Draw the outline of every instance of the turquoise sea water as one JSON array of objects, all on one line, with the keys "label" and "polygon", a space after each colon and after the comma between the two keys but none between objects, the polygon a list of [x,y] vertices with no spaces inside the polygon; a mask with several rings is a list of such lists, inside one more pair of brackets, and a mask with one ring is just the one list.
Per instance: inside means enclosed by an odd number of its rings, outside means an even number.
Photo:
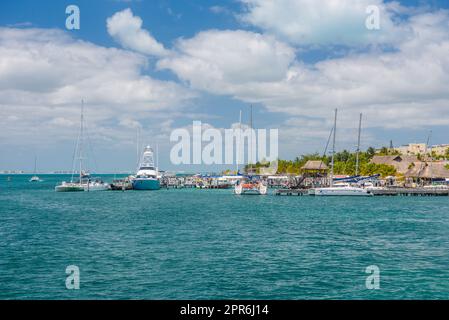
[{"label": "turquoise sea water", "polygon": [[[259,196],[234,196],[231,190],[169,190],[134,192],[54,193],[54,185],[67,177],[47,175],[42,183],[28,183],[29,176],[13,176],[11,183],[6,181],[6,176],[0,176],[0,299],[449,299],[449,198],[406,197],[334,198]],[[376,264],[380,269],[380,290],[368,290],[365,286],[365,267]],[[81,290],[67,290],[65,268],[73,264],[80,268]]]}]

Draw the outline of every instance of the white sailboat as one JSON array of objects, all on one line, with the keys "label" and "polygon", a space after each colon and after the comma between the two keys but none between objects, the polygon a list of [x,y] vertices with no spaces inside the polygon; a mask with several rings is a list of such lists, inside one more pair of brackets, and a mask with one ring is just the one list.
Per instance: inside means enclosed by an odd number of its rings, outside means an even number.
[{"label": "white sailboat", "polygon": [[56,192],[79,192],[102,191],[109,190],[110,186],[107,184],[102,182],[100,179],[92,180],[89,174],[83,170],[83,160],[85,160],[83,153],[84,127],[84,101],[82,101],[81,110],[80,127],[80,131],[76,149],[75,154],[79,155],[78,156],[79,166],[79,176],[78,180],[74,180],[75,172],[75,168],[73,168],[72,178],[70,182],[63,181],[61,184],[56,186],[55,189]]},{"label": "white sailboat", "polygon": [[[318,188],[311,189],[309,193],[310,195],[321,196],[372,196],[373,194],[367,189],[352,185],[348,183],[338,183],[334,184],[334,173],[335,151],[336,134],[337,122],[337,114],[339,110],[335,109],[334,125],[333,134],[333,146],[331,162],[331,168],[330,181],[331,185],[330,187]],[[360,124],[359,126],[359,142],[360,140]],[[358,159],[357,161],[357,167],[358,165]]]},{"label": "white sailboat", "polygon": [[31,177],[29,181],[32,182],[40,182],[41,180],[37,175],[37,157],[35,157],[34,170],[33,176]]}]

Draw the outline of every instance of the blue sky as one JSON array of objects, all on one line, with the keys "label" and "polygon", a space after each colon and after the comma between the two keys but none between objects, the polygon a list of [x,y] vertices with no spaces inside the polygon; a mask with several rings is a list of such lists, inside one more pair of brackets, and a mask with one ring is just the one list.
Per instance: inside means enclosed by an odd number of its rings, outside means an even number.
[{"label": "blue sky", "polygon": [[[322,152],[331,126],[333,108],[340,108],[338,149],[354,149],[358,114],[364,113],[363,147],[388,145],[391,139],[396,144],[425,141],[431,129],[433,143],[448,143],[449,99],[446,92],[449,68],[447,56],[449,3],[445,1],[399,1],[400,5],[385,1],[345,0],[341,6],[311,4],[304,0],[278,0],[272,8],[269,2],[261,0],[205,1],[147,1],[97,0],[90,1],[1,1],[0,6],[0,67],[0,75],[5,79],[0,84],[0,103],[3,131],[0,137],[0,169],[32,169],[35,154],[42,170],[70,169],[76,135],[77,114],[81,98],[85,99],[94,156],[100,171],[133,170],[135,165],[135,125],[141,126],[144,143],[160,144],[160,168],[171,170],[204,171],[222,168],[202,166],[175,166],[170,163],[169,154],[172,144],[167,140],[171,129],[188,126],[195,119],[217,128],[228,128],[238,120],[239,109],[244,111],[244,121],[248,121],[249,104],[254,105],[254,126],[261,128],[278,128],[280,137],[279,156],[290,159],[307,152]],[[381,29],[377,32],[368,32],[363,24],[366,18],[365,6],[374,3],[381,9]],[[65,8],[72,3],[78,5],[81,12],[81,30],[65,30]],[[136,30],[135,22],[141,21],[142,25]]]}]

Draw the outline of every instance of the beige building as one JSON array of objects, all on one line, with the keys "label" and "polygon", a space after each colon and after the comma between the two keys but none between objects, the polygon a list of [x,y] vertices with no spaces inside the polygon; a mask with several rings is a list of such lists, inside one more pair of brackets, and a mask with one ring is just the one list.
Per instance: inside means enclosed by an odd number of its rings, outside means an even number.
[{"label": "beige building", "polygon": [[401,154],[404,155],[415,155],[422,154],[426,153],[426,149],[427,147],[425,143],[412,143],[407,145],[396,148],[394,149],[397,151]]},{"label": "beige building", "polygon": [[398,151],[400,154],[405,155],[416,155],[420,154],[422,155],[426,153],[427,150],[427,153],[434,152],[437,156],[441,156],[446,155],[446,153],[449,148],[449,144],[436,145],[429,147],[427,147],[425,143],[412,143],[407,145],[395,148],[395,151]]},{"label": "beige building", "polygon": [[442,156],[446,155],[448,150],[449,150],[449,146],[448,144],[445,144],[441,145],[436,145],[431,147],[431,151],[433,152],[438,156]]}]

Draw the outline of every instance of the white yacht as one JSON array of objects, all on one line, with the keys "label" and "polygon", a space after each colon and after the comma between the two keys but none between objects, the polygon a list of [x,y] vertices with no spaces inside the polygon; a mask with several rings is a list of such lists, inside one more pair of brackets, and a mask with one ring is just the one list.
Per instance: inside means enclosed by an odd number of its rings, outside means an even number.
[{"label": "white yacht", "polygon": [[79,177],[76,181],[74,178],[75,174],[75,168],[73,168],[72,178],[70,182],[63,181],[61,184],[56,186],[55,189],[56,192],[79,192],[104,191],[110,189],[110,185],[105,183],[99,179],[92,179],[88,173],[83,170],[83,160],[85,159],[83,153],[84,115],[84,102],[82,101],[81,111],[80,126],[80,132],[75,153],[78,157],[79,165]]},{"label": "white yacht", "polygon": [[133,189],[136,190],[160,190],[160,181],[158,178],[158,171],[154,164],[153,149],[149,146],[147,146],[144,151],[139,166],[136,176],[132,181]]}]

